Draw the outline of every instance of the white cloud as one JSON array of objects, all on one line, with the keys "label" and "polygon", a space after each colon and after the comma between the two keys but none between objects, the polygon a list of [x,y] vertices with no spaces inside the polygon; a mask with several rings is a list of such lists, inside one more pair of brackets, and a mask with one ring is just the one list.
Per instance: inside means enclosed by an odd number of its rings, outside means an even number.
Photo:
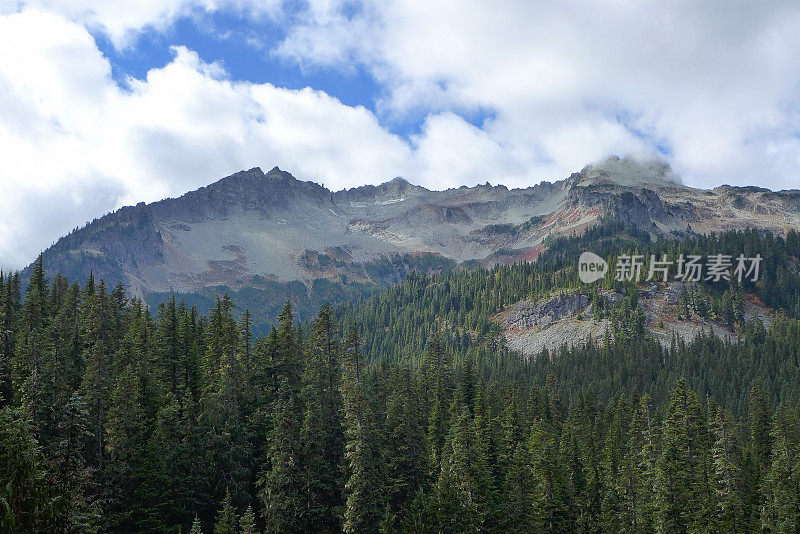
[{"label": "white cloud", "polygon": [[[244,167],[280,165],[300,177],[315,179],[333,188],[378,182],[399,174],[431,188],[490,181],[516,187],[559,178],[611,153],[646,152],[666,146],[672,166],[689,185],[753,184],[776,188],[799,187],[800,149],[800,32],[800,6],[793,0],[776,0],[767,6],[745,0],[718,0],[559,2],[478,1],[312,0],[305,11],[288,13],[282,0],[146,0],[139,2],[109,2],[94,0],[0,0],[0,185],[5,193],[0,198],[0,265],[19,267],[69,229],[122,204],[177,195]],[[360,65],[372,73],[382,90],[377,117],[366,108],[346,106],[324,92],[231,81],[222,64],[207,63],[186,47],[175,47],[172,62],[119,88],[89,31],[102,31],[122,50],[146,29],[166,30],[177,18],[225,10],[256,18],[269,17],[288,30],[288,37],[272,52],[304,67],[322,67],[345,73]],[[392,135],[384,124],[421,118],[422,129],[408,140]],[[475,127],[461,117],[489,111],[486,119]]]},{"label": "white cloud", "polygon": [[390,118],[424,110],[433,113],[464,109],[490,109],[494,117],[482,130],[527,168],[500,178],[510,183],[524,183],[529,177],[576,169],[607,151],[624,152],[667,146],[670,161],[690,184],[707,186],[722,183],[755,183],[776,188],[799,186],[797,145],[800,72],[800,4],[793,0],[778,0],[764,4],[741,0],[619,1],[584,2],[444,0],[436,2],[410,2],[399,0],[363,0],[361,10],[352,10],[351,2],[326,0],[312,3],[303,22],[292,30],[278,52],[291,59],[338,68],[356,58],[382,82],[387,93],[379,108]]},{"label": "white cloud", "polygon": [[427,117],[421,134],[412,138],[416,148],[414,160],[414,171],[415,181],[427,184],[435,184],[436,189],[459,186],[466,183],[473,184],[477,181],[496,181],[496,176],[523,175],[528,171],[509,152],[508,147],[504,147],[485,132],[464,121],[461,117],[448,112]]},{"label": "white cloud", "polygon": [[314,177],[333,188],[391,178],[405,168],[412,155],[407,143],[383,129],[369,109],[346,106],[325,93],[310,89],[288,90],[271,85],[229,81],[220,65],[204,63],[195,53],[183,47],[174,48],[174,60],[162,68],[149,71],[145,80],[130,79],[123,90],[111,79],[109,65],[84,27],[48,12],[28,10],[0,18],[0,50],[16,49],[17,53],[0,55],[0,156],[3,166],[0,183],[4,193],[0,198],[0,266],[21,267],[68,230],[121,205],[175,196],[241,169],[259,165],[268,169],[277,164],[301,177]]},{"label": "white cloud", "polygon": [[29,9],[43,10],[57,14],[96,30],[104,32],[119,49],[133,44],[142,30],[149,28],[164,31],[179,17],[222,10],[234,10],[255,17],[275,17],[281,14],[281,0],[94,0],[0,0],[0,14],[7,14]]}]

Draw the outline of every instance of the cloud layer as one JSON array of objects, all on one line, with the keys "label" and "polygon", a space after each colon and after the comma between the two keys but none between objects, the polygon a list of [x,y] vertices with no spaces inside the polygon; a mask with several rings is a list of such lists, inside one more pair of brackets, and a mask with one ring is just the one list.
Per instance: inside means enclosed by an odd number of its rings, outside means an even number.
[{"label": "cloud layer", "polygon": [[[800,7],[796,2],[776,0],[767,7],[742,0],[719,2],[676,1],[522,2],[351,0],[312,1],[300,9],[279,0],[167,0],[136,2],[101,2],[90,0],[0,0],[0,185],[0,266],[19,268],[68,230],[123,204],[175,196],[242,168],[281,166],[300,177],[318,180],[333,189],[377,182],[401,175],[428,187],[439,188],[489,180],[515,186],[561,178],[606,154],[661,151],[689,185],[754,184],[774,188],[799,187],[800,77]],[[284,24],[288,35],[270,53],[304,68],[346,73],[357,66],[370,72],[379,85],[382,97],[369,108],[348,106],[322,91],[230,80],[223,64],[209,63],[185,46],[173,46],[173,60],[143,77],[118,84],[90,32],[104,33],[123,54],[143,30],[166,31],[175,19],[219,10]],[[404,138],[392,133],[397,123],[418,122],[416,133]]]},{"label": "cloud layer", "polygon": [[68,230],[121,205],[177,195],[245,167],[278,165],[335,187],[393,177],[411,157],[407,144],[381,127],[373,114],[363,107],[347,107],[325,93],[308,89],[292,91],[270,85],[228,81],[221,66],[204,63],[194,52],[182,47],[174,48],[174,59],[163,68],[150,70],[145,80],[129,79],[127,88],[120,88],[111,78],[109,65],[84,27],[48,12],[30,10],[0,18],[0,50],[18,50],[18,54],[0,54],[0,150],[4,196],[0,197],[0,264],[17,268]]},{"label": "cloud layer", "polygon": [[643,149],[664,151],[677,170],[697,185],[756,182],[774,187],[797,186],[800,64],[800,3],[790,0],[761,4],[740,0],[726,1],[624,2],[619,0],[546,2],[476,1],[405,2],[400,0],[365,0],[355,15],[345,15],[349,2],[313,2],[303,23],[293,29],[278,51],[294,60],[337,67],[357,59],[370,68],[387,89],[381,108],[392,114],[410,113],[421,107],[430,112],[446,109],[490,109],[494,115],[481,129],[508,154],[529,169],[562,174],[608,152]]}]

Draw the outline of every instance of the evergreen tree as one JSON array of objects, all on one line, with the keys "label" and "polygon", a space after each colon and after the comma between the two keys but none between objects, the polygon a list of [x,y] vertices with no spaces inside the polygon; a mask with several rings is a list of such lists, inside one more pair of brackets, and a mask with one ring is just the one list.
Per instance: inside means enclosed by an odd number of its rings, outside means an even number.
[{"label": "evergreen tree", "polygon": [[800,528],[800,464],[797,459],[800,451],[800,419],[795,412],[790,414],[786,408],[780,408],[773,423],[772,439],[774,443],[769,468],[764,478],[762,489],[764,502],[761,515],[761,523],[764,530],[770,532],[797,532]]},{"label": "evergreen tree", "polygon": [[626,450],[619,476],[619,485],[621,489],[620,521],[622,530],[634,533],[655,531],[655,493],[657,454],[655,433],[650,413],[650,397],[646,395],[639,400],[632,413]]},{"label": "evergreen tree", "polygon": [[211,312],[203,383],[205,387],[201,395],[199,423],[203,430],[204,447],[207,462],[211,467],[209,497],[230,491],[236,503],[250,501],[249,489],[252,483],[253,469],[252,444],[243,410],[243,395],[246,382],[241,365],[239,331],[232,314],[233,304],[226,294],[222,299],[218,299],[215,307]]},{"label": "evergreen tree", "polygon": [[201,524],[198,516],[196,514],[190,530],[190,534],[203,534],[203,532]]},{"label": "evergreen tree", "polygon": [[657,463],[656,500],[659,510],[657,524],[658,532],[686,532],[708,529],[704,513],[709,505],[705,486],[707,474],[704,455],[706,444],[704,422],[699,403],[696,396],[688,387],[685,380],[681,380],[674,390],[662,431],[662,452]]},{"label": "evergreen tree", "polygon": [[[800,280],[795,271],[797,234],[790,241],[751,231],[650,242],[642,232],[607,222],[581,236],[553,238],[536,262],[440,274],[410,273],[404,282],[375,297],[335,309],[325,306],[310,326],[295,323],[288,302],[268,337],[255,339],[248,311],[238,315],[229,297],[221,296],[207,318],[169,297],[152,318],[147,305],[91,276],[82,288],[60,275],[47,279],[42,259],[36,260],[22,300],[19,273],[0,276],[0,532],[174,532],[216,523],[225,531],[255,531],[254,497],[268,532],[518,532],[796,532],[800,521],[800,416],[797,411],[800,343]],[[571,257],[588,247],[608,257],[638,247],[647,254],[702,254],[731,250],[764,252],[763,280],[726,289],[702,282],[683,286],[680,298],[687,314],[734,326],[740,339],[731,343],[707,332],[688,342],[674,336],[669,349],[649,336],[635,287],[606,278],[590,294],[599,315],[613,319],[603,343],[544,351],[536,358],[524,358],[503,346],[501,326],[491,318],[510,304],[576,291]],[[769,326],[740,320],[741,299],[758,298],[779,310]],[[363,325],[359,334],[351,327],[340,347],[337,322]]]},{"label": "evergreen tree", "polygon": [[342,493],[343,479],[341,469],[344,451],[344,436],[341,418],[342,400],[339,382],[340,376],[339,347],[335,337],[336,333],[332,308],[324,304],[312,326],[303,381],[303,397],[305,410],[301,431],[302,463],[304,470],[304,520],[308,529],[323,532],[334,532],[339,530],[339,507],[343,504]]},{"label": "evergreen tree", "polygon": [[117,384],[111,397],[107,424],[104,417],[103,429],[107,434],[104,447],[109,463],[104,471],[102,480],[106,485],[102,495],[107,501],[107,521],[112,528],[119,531],[134,531],[140,528],[140,522],[147,518],[146,504],[141,501],[140,490],[146,482],[147,474],[145,470],[148,424],[142,400],[140,385],[140,378],[134,366],[127,366],[118,379]]},{"label": "evergreen tree", "polygon": [[261,379],[265,385],[268,377],[277,382],[277,391],[271,407],[271,420],[266,458],[259,475],[259,497],[265,509],[266,531],[270,533],[300,532],[304,530],[302,508],[298,505],[304,498],[302,491],[304,481],[301,463],[301,449],[300,432],[302,408],[299,392],[300,378],[299,374],[300,350],[295,340],[291,307],[288,301],[279,318],[279,328],[270,337],[274,346],[270,349],[271,355],[265,365],[271,367],[271,372]]},{"label": "evergreen tree", "polygon": [[0,272],[0,408],[12,402],[15,395],[12,379],[15,360],[14,347],[16,343],[17,331],[20,324],[19,318],[21,305],[20,300],[20,282],[19,273],[4,275]]},{"label": "evergreen tree", "polygon": [[453,389],[450,359],[437,332],[430,341],[424,360],[424,370],[426,377],[426,389],[431,397],[428,424],[428,438],[430,443],[432,464],[434,473],[438,472],[441,465],[442,451],[449,426],[449,409]]},{"label": "evergreen tree", "polygon": [[245,512],[240,519],[240,530],[241,534],[257,534],[257,530],[256,526],[255,515],[250,504],[249,503],[245,511]]},{"label": "evergreen tree", "polygon": [[93,477],[93,470],[87,463],[83,456],[89,436],[87,421],[88,415],[81,397],[76,393],[69,400],[64,408],[58,428],[58,440],[54,454],[49,460],[50,473],[49,482],[56,495],[53,504],[59,531],[66,534],[76,532],[94,532],[98,531],[101,512],[98,502],[94,499],[96,492],[96,483]]},{"label": "evergreen tree", "polygon": [[81,385],[81,392],[89,414],[90,430],[93,436],[94,449],[91,460],[98,469],[102,479],[105,472],[106,429],[108,412],[114,385],[112,374],[113,363],[111,358],[112,344],[109,338],[109,301],[102,280],[96,291],[91,278],[85,289],[83,317],[84,357],[86,364],[85,372]]},{"label": "evergreen tree", "polygon": [[549,532],[567,531],[570,527],[569,514],[569,506],[563,464],[559,454],[558,445],[554,430],[539,420],[532,425],[529,441],[531,464],[533,475],[532,481],[537,492],[543,496],[540,509],[543,516],[544,531]]},{"label": "evergreen tree", "polygon": [[229,490],[226,490],[225,496],[221,504],[221,507],[216,517],[213,533],[215,534],[238,534],[237,531],[238,517],[232,503],[231,494]]},{"label": "evergreen tree", "polygon": [[269,442],[268,457],[259,479],[259,497],[265,509],[266,530],[268,533],[299,532],[305,531],[305,517],[300,503],[307,497],[303,492],[304,476],[301,464],[301,451],[299,421],[299,406],[297,397],[293,393],[288,381],[284,378],[280,387],[273,411],[274,422]]},{"label": "evergreen tree", "polygon": [[52,513],[50,505],[50,497],[45,480],[45,471],[42,466],[41,457],[35,440],[28,425],[10,408],[0,408],[0,486],[0,529],[4,532],[34,532],[45,531],[51,524]]},{"label": "evergreen tree", "polygon": [[18,401],[23,407],[35,434],[39,436],[51,421],[47,420],[50,405],[47,398],[50,361],[48,357],[52,350],[50,330],[51,324],[48,281],[44,273],[43,258],[41,254],[34,263],[24,302],[22,306],[20,319],[23,325],[17,342],[16,355],[13,367],[14,375],[13,379],[18,389]]},{"label": "evergreen tree", "polygon": [[744,492],[741,467],[742,463],[741,453],[736,436],[736,431],[733,425],[721,410],[717,410],[713,415],[711,423],[711,433],[714,441],[711,449],[712,465],[711,480],[713,491],[712,498],[716,508],[714,512],[714,528],[721,532],[734,532],[742,530],[743,524],[743,507],[742,496]]},{"label": "evergreen tree", "polygon": [[504,485],[505,504],[504,508],[505,512],[502,525],[505,532],[524,533],[541,531],[544,527],[543,506],[543,499],[540,487],[533,485],[534,475],[531,465],[530,453],[523,442],[518,442],[510,461]]},{"label": "evergreen tree", "polygon": [[378,445],[371,411],[365,396],[361,370],[363,366],[360,350],[360,341],[356,328],[352,325],[345,343],[345,357],[344,374],[342,383],[345,415],[345,432],[346,438],[345,455],[347,480],[345,484],[346,503],[344,517],[343,530],[348,533],[376,532],[380,519],[381,507],[380,496],[382,492]]},{"label": "evergreen tree", "polygon": [[383,470],[385,474],[384,491],[388,499],[388,509],[392,517],[400,518],[420,488],[424,491],[427,484],[427,474],[428,468],[424,438],[424,423],[419,396],[413,383],[410,369],[403,367],[393,372],[389,382],[392,391],[387,402],[386,428],[389,436],[386,442],[387,449],[382,456]]}]

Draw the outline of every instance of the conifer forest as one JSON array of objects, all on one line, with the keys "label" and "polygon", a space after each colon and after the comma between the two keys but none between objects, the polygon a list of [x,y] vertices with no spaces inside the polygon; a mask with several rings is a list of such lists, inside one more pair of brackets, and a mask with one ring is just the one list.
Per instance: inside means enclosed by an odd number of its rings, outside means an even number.
[{"label": "conifer forest", "polygon": [[[223,294],[206,316],[174,297],[153,308],[98,279],[79,285],[59,275],[48,278],[41,255],[27,281],[15,272],[0,274],[0,533],[85,533],[106,532],[201,533],[605,533],[800,532],[800,237],[792,231],[785,238],[756,230],[661,240],[608,220],[579,236],[552,238],[536,262],[426,274],[412,271],[401,284],[355,302],[322,305],[310,321],[297,320],[290,301],[265,337],[252,334],[254,310],[240,310]],[[579,288],[574,262],[584,249],[608,258],[633,250],[645,255],[741,251],[764,256],[759,282],[694,284],[680,296],[686,316],[710,316],[724,323],[737,335],[724,339],[708,331],[690,340],[676,336],[666,344],[655,341],[644,326],[639,286],[607,277],[591,288],[592,313],[610,319],[604,342],[545,350],[530,359],[507,349],[495,315],[513,303]],[[749,297],[775,311],[769,324],[746,319],[741,304]],[[612,304],[602,298],[603,287],[626,295]]]}]

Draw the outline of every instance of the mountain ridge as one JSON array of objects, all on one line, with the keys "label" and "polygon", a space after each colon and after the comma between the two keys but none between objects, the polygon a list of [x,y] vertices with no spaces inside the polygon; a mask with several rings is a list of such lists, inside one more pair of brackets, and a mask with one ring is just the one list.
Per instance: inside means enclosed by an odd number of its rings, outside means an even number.
[{"label": "mountain ridge", "polygon": [[364,288],[395,283],[410,269],[435,272],[461,264],[485,265],[534,259],[545,248],[547,237],[580,233],[605,218],[613,218],[657,236],[673,236],[749,227],[764,228],[780,234],[800,226],[800,190],[775,192],[755,187],[721,186],[710,191],[684,186],[665,162],[615,156],[587,166],[563,180],[510,189],[505,186],[488,184],[433,191],[398,177],[378,185],[366,185],[334,191],[314,182],[301,180],[276,167],[265,173],[258,167],[236,173],[175,198],[120,208],[61,238],[43,253],[49,276],[59,272],[74,280],[85,281],[90,272],[110,285],[124,284],[132,295],[141,298],[164,293],[201,294],[248,288],[264,289],[266,284],[302,283],[310,292],[317,280],[348,288],[344,293],[363,294]]}]

